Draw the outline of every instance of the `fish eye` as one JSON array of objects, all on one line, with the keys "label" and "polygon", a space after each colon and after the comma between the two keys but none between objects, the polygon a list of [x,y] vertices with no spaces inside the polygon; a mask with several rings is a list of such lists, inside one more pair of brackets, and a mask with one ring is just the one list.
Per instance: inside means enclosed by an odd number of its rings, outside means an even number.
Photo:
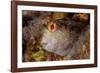
[{"label": "fish eye", "polygon": [[56,31],[57,27],[56,23],[52,22],[51,22],[49,23],[48,24],[48,29],[51,33],[52,32]]}]

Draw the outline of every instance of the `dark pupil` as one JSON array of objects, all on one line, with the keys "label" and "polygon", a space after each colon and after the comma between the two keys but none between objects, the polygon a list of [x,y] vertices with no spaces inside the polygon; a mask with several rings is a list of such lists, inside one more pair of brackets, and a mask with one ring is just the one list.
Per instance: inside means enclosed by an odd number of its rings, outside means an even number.
[{"label": "dark pupil", "polygon": [[51,28],[52,31],[54,29],[54,25],[52,23]]}]

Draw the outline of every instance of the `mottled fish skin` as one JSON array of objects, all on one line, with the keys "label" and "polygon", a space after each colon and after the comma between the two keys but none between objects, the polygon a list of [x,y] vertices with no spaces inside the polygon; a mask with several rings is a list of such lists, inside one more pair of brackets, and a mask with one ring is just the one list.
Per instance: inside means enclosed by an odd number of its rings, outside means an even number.
[{"label": "mottled fish skin", "polygon": [[[66,55],[70,50],[69,48],[71,48],[73,46],[71,45],[68,47],[69,44],[70,44],[69,42],[70,42],[69,39],[71,37],[69,36],[69,31],[66,31],[66,29],[65,28],[63,28],[59,30],[59,29],[54,32],[51,32],[48,29],[44,29],[44,31],[43,31],[43,35],[42,35],[41,43],[44,49],[50,52],[53,52],[53,53],[63,56]],[[68,48],[67,48],[68,47]]]}]

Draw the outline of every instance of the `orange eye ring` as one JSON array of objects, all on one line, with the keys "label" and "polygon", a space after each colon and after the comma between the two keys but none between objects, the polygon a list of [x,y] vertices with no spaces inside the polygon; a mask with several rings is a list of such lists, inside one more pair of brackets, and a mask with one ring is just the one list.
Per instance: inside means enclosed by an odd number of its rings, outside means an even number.
[{"label": "orange eye ring", "polygon": [[48,30],[51,32],[55,32],[57,28],[56,23],[52,22],[51,21],[48,25]]}]

